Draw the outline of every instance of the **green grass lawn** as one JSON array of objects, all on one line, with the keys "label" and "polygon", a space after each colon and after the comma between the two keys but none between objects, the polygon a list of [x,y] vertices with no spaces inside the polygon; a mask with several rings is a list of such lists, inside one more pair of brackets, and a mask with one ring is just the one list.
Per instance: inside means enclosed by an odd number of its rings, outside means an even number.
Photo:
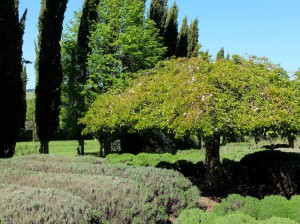
[{"label": "green grass lawn", "polygon": [[[54,155],[66,155],[73,156],[77,155],[77,151],[78,143],[75,139],[70,141],[51,141],[49,145],[49,154]],[[40,143],[38,142],[18,142],[16,146],[16,155],[38,154],[39,152]],[[86,140],[85,143],[85,153],[89,155],[99,155],[99,142],[96,140]]]}]

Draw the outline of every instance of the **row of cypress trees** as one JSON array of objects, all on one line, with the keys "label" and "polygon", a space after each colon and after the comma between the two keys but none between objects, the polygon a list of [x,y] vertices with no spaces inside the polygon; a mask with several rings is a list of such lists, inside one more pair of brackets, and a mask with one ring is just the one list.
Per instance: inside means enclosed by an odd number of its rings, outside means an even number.
[{"label": "row of cypress trees", "polygon": [[180,32],[178,32],[178,14],[179,10],[175,2],[168,10],[167,6],[168,2],[167,0],[152,0],[150,4],[149,18],[155,21],[157,30],[159,29],[160,36],[163,37],[165,47],[167,47],[166,58],[174,56],[179,57],[194,57],[198,56],[199,45],[198,42],[199,33],[198,28],[198,19],[193,20],[189,27],[188,22],[188,18],[186,17],[183,19],[181,27]]},{"label": "row of cypress trees", "polygon": [[15,149],[17,134],[19,127],[24,127],[25,120],[24,99],[24,86],[26,83],[22,77],[22,52],[23,36],[27,11],[27,9],[19,21],[19,17],[18,7],[19,3],[18,0],[7,0],[5,1],[0,1],[0,77],[0,123],[1,121],[0,130],[0,158],[5,158],[13,156]]}]

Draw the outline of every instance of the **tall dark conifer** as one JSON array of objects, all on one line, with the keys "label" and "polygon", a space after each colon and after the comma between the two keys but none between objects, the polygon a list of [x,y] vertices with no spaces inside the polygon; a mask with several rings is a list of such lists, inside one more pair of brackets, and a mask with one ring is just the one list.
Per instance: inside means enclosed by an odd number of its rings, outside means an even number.
[{"label": "tall dark conifer", "polygon": [[198,54],[199,48],[198,40],[199,36],[198,23],[198,19],[195,19],[191,24],[189,28],[188,35],[188,46],[187,57],[197,57],[199,53]]},{"label": "tall dark conifer", "polygon": [[216,59],[216,60],[220,60],[225,59],[225,55],[224,48],[222,47],[217,54]]},{"label": "tall dark conifer", "polygon": [[60,48],[59,42],[61,38],[64,15],[66,8],[67,0],[42,0],[40,12],[38,28],[39,27],[37,67],[38,72],[37,76],[36,97],[36,115],[37,133],[41,143],[40,153],[49,153],[49,142],[57,130],[59,121],[59,108],[61,101],[61,92],[62,72]]},{"label": "tall dark conifer", "polygon": [[0,105],[1,103],[0,112],[0,118],[1,122],[0,129],[0,158],[5,158],[13,156],[15,149],[16,139],[21,113],[20,107],[21,103],[22,87],[21,73],[22,67],[21,61],[22,57],[22,49],[24,29],[27,9],[19,22],[18,4],[19,4],[18,0],[6,0],[4,1],[0,1]]},{"label": "tall dark conifer", "polygon": [[156,25],[155,26],[158,30],[159,28],[159,36],[164,37],[165,26],[167,14],[168,13],[167,6],[167,0],[151,0],[150,7],[149,18],[154,21],[155,21]]},{"label": "tall dark conifer", "polygon": [[[89,44],[89,40],[91,29],[91,23],[97,19],[97,8],[99,4],[100,0],[85,0],[81,19],[79,28],[78,33],[78,39],[77,43],[78,47],[81,52],[80,56],[77,58],[79,59],[78,63],[81,69],[81,74],[79,74],[79,80],[78,86],[84,86],[88,77],[87,76],[87,57],[90,51]],[[83,124],[77,124],[76,136],[79,144],[80,150],[80,154],[84,156],[84,137],[82,136]],[[81,118],[86,110],[84,96],[81,95],[78,99],[78,111],[77,115],[78,115],[77,119]],[[81,92],[83,89],[78,90]]]},{"label": "tall dark conifer", "polygon": [[27,77],[27,73],[25,64],[23,62],[22,67],[21,75],[22,85],[22,91],[20,105],[20,110],[19,123],[18,127],[23,129],[25,128],[26,114],[27,103],[26,102],[26,93]]},{"label": "tall dark conifer", "polygon": [[179,57],[187,57],[187,53],[188,37],[188,28],[189,30],[188,24],[188,20],[186,16],[185,16],[182,22],[182,23],[179,35],[178,36],[178,42],[176,52],[176,56]]},{"label": "tall dark conifer", "polygon": [[166,57],[170,57],[175,55],[176,53],[177,44],[178,34],[178,23],[177,18],[178,20],[178,8],[175,2],[171,7],[168,12],[167,18],[166,20],[164,38],[165,36],[165,45],[167,48]]}]

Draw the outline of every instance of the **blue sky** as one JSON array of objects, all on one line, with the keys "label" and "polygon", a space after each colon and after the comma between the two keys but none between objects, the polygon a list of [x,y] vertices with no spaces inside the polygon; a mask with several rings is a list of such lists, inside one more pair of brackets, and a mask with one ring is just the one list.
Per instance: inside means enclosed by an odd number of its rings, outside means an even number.
[{"label": "blue sky", "polygon": [[[300,0],[254,0],[250,1],[232,0],[177,0],[176,2],[179,8],[179,25],[186,14],[190,21],[195,18],[199,18],[199,41],[202,46],[202,50],[209,50],[209,53],[214,57],[221,47],[224,47],[226,53],[244,55],[248,54],[263,57],[267,57],[273,62],[279,64],[291,74],[300,67]],[[35,61],[34,43],[34,39],[37,39],[37,24],[39,12],[40,1],[36,0],[20,0],[20,14],[28,7],[28,13],[24,37],[23,52],[23,57],[28,60]],[[68,6],[65,16],[64,24],[71,19],[74,11],[82,7],[83,0],[69,0]],[[27,65],[28,81],[27,88],[31,89],[35,87],[35,77],[33,65]],[[169,0],[169,6],[175,1]],[[147,7],[148,9],[150,0],[147,0]]]}]

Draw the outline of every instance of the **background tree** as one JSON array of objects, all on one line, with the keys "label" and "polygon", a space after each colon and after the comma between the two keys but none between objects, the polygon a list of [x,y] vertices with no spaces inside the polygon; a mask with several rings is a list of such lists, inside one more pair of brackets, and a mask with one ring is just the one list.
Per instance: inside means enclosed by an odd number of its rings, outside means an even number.
[{"label": "background tree", "polygon": [[176,52],[176,56],[179,57],[187,57],[187,53],[188,39],[188,31],[189,29],[187,16],[185,16],[182,22],[181,28],[178,37],[178,42]]},{"label": "background tree", "polygon": [[168,12],[167,7],[167,0],[151,0],[149,14],[149,18],[155,22],[155,26],[159,31],[159,35],[160,37],[164,37],[165,27],[166,20]]},{"label": "background tree", "polygon": [[38,46],[37,65],[38,69],[36,91],[36,115],[37,133],[41,143],[40,152],[43,153],[49,153],[49,142],[57,130],[59,122],[58,115],[59,117],[59,108],[61,101],[61,94],[62,72],[60,48],[59,42],[61,38],[63,19],[66,8],[67,0],[42,0],[41,5],[38,28],[39,28]]},{"label": "background tree", "polygon": [[25,64],[23,62],[22,67],[21,77],[22,83],[22,93],[21,100],[20,111],[20,115],[19,128],[25,129],[26,113],[27,108],[26,97],[26,93],[27,77],[27,73]]},{"label": "background tree", "polygon": [[24,110],[21,109],[22,95],[23,88],[21,76],[22,66],[22,52],[23,36],[25,24],[27,9],[19,22],[18,1],[16,0],[9,0],[7,1],[1,1],[0,6],[0,74],[1,72],[0,81],[0,100],[1,104],[0,115],[1,122],[0,133],[0,158],[5,158],[13,156],[15,149],[16,140],[18,129],[21,123],[20,117],[23,117]]},{"label": "background tree", "polygon": [[188,44],[187,57],[191,58],[192,57],[198,57],[198,52],[200,47],[198,42],[199,34],[198,23],[198,19],[194,19],[189,28],[188,35]]},{"label": "background tree", "polygon": [[220,60],[225,59],[225,54],[223,46],[218,52],[216,58],[216,60]]},{"label": "background tree", "polygon": [[121,80],[124,74],[128,72],[135,72],[139,70],[153,67],[162,56],[165,51],[165,49],[160,42],[161,39],[158,35],[158,31],[154,26],[154,22],[145,18],[144,13],[143,3],[138,0],[131,1],[119,0],[108,1],[104,0],[100,2],[97,13],[98,17],[95,23],[94,29],[91,34],[90,43],[91,52],[88,58],[88,69],[90,73],[89,78],[85,86],[85,92],[90,103],[95,100],[99,93],[105,92],[113,85],[118,84],[123,85]]},{"label": "background tree", "polygon": [[165,45],[167,48],[166,55],[164,56],[169,57],[174,56],[176,53],[177,44],[178,40],[178,8],[176,4],[176,2],[175,1],[168,11],[167,17],[166,19],[164,35],[165,41]]}]

